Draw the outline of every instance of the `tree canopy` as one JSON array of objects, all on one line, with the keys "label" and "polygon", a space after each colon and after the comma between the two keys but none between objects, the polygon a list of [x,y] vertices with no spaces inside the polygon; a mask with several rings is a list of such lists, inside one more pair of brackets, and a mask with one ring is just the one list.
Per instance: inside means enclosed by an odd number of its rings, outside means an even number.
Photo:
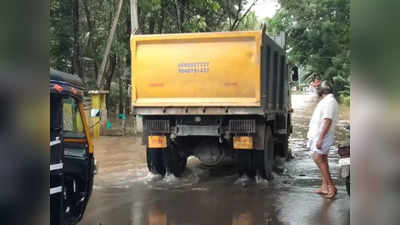
[{"label": "tree canopy", "polygon": [[304,68],[306,73],[303,77],[303,81],[309,81],[313,75],[319,75],[322,79],[331,81],[339,94],[348,95],[350,86],[349,76],[350,74],[350,1],[346,0],[279,0],[281,7],[273,18],[266,19],[268,32],[273,34],[277,34],[282,31],[286,33],[287,47],[289,60],[293,63]]},{"label": "tree canopy", "polygon": [[[49,66],[63,71],[79,74],[84,81],[88,89],[97,88],[110,90],[109,102],[118,102],[121,108],[128,89],[127,87],[130,77],[130,45],[129,41],[131,32],[130,0],[50,0],[49,55]],[[350,20],[350,4],[348,0],[278,0],[281,7],[273,18],[266,19],[267,31],[272,35],[279,34],[282,30],[286,33],[287,49],[290,62],[294,63],[307,72],[302,79],[308,81],[314,73],[325,79],[332,81],[339,92],[345,95],[349,93],[350,55],[349,42]],[[261,29],[255,13],[251,10],[257,2],[263,0],[137,0],[138,8],[138,20],[139,28],[136,33],[148,34],[194,32],[207,32],[237,30],[250,30]],[[105,65],[102,64],[114,19],[118,11],[120,2],[122,5],[115,33]],[[96,83],[97,76],[103,73],[104,67],[104,76]]]},{"label": "tree canopy", "polygon": [[[97,75],[112,23],[120,0],[107,0],[103,1],[87,0],[50,0],[49,54],[51,67],[69,72],[86,74],[88,64],[93,73]],[[258,0],[138,0],[138,7],[139,33],[146,34],[191,32],[204,32],[257,29],[258,25],[257,16],[250,10]],[[129,61],[130,13],[130,0],[125,0],[122,7],[122,11],[119,19],[116,36],[113,42],[110,58],[117,57],[117,64]],[[106,72],[109,76],[112,65],[108,64]],[[87,81],[90,85],[90,76]]]},{"label": "tree canopy", "polygon": [[[122,0],[122,9],[120,13],[116,30],[105,66],[103,79],[101,79],[100,86],[96,83],[97,76],[102,70],[102,63],[113,21],[118,11],[118,7],[121,0],[106,0],[102,1],[92,0],[50,0],[49,55],[49,61],[50,67],[67,72],[79,74],[84,81],[88,89],[97,88],[111,90],[107,101],[122,105],[128,89],[130,64],[130,37],[131,31],[130,0]],[[207,32],[235,30],[250,30],[259,28],[257,18],[251,9],[258,0],[137,0],[139,29],[136,33],[148,34],[194,32]]]}]

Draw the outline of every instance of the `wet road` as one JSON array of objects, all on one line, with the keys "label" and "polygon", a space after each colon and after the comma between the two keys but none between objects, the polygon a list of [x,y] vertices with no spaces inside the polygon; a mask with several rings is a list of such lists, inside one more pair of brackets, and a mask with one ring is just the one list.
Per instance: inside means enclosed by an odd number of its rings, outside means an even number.
[{"label": "wet road", "polygon": [[[350,203],[343,184],[338,178],[336,147],[331,148],[329,163],[338,188],[338,194],[335,200],[327,200],[310,192],[320,185],[320,176],[318,170],[311,160],[310,153],[306,148],[306,134],[308,123],[313,107],[312,97],[295,95],[291,100],[295,111],[293,116],[294,130],[289,143],[294,159],[285,163],[283,172],[274,175],[275,179],[271,181],[238,179],[235,168],[230,165],[221,165],[215,168],[210,168],[203,165],[195,158],[191,157],[188,162],[188,166],[182,178],[177,178],[170,176],[163,178],[149,174],[146,167],[145,150],[140,144],[140,139],[136,137],[102,137],[95,142],[96,157],[100,164],[100,170],[95,179],[94,191],[81,225],[239,225],[270,225],[274,224],[325,225],[343,225],[350,224]],[[349,133],[343,128],[348,122],[348,109],[341,107],[340,112],[340,119],[337,129],[337,143],[347,143]]]}]

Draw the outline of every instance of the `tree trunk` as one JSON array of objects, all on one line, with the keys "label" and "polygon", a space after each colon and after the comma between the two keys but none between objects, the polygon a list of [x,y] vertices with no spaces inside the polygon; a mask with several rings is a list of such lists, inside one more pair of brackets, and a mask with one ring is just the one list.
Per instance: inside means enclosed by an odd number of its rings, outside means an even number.
[{"label": "tree trunk", "polygon": [[137,0],[131,0],[131,34],[135,34],[139,28],[138,21],[138,13],[137,4]]},{"label": "tree trunk", "polygon": [[239,19],[241,10],[242,10],[243,2],[243,0],[239,0],[238,8],[234,19],[235,19],[233,23],[232,24],[230,19],[229,17],[230,23],[230,30],[234,30],[233,29],[235,25]]},{"label": "tree trunk", "polygon": [[[140,28],[139,29],[138,16],[137,0],[131,0],[131,36],[134,36]],[[124,136],[125,134],[125,128],[126,124],[125,121],[122,125],[122,132]],[[136,88],[132,86],[132,90],[134,90]],[[131,64],[127,62],[128,66]],[[121,102],[122,104],[122,100],[121,98]],[[128,116],[127,117],[128,119]]]},{"label": "tree trunk", "polygon": [[124,74],[120,73],[119,80],[119,108],[118,112],[119,114],[123,113],[124,104],[123,91],[123,78],[122,80],[123,75]]},{"label": "tree trunk", "polygon": [[73,28],[73,52],[72,69],[72,73],[74,74],[78,74],[84,81],[83,73],[82,75],[82,70],[80,60],[80,55],[79,34],[79,0],[72,0],[72,8],[73,14],[72,18]]},{"label": "tree trunk", "polygon": [[163,33],[164,20],[165,16],[165,1],[161,1],[161,7],[160,12],[161,10],[160,17],[158,23],[158,32],[159,34]]},{"label": "tree trunk", "polygon": [[178,0],[175,0],[176,11],[177,15],[176,14],[177,18],[177,23],[178,31],[181,32],[182,32],[181,16],[181,12],[180,7]]},{"label": "tree trunk", "polygon": [[259,0],[254,0],[252,4],[250,6],[245,12],[244,14],[240,16],[240,11],[242,10],[242,6],[243,2],[241,0],[241,4],[240,2],[239,7],[236,18],[230,29],[232,31],[237,29],[241,22],[247,15],[257,2]]},{"label": "tree trunk", "polygon": [[155,28],[156,19],[154,14],[153,13],[150,19],[149,26],[149,34],[154,34]]},{"label": "tree trunk", "polygon": [[123,2],[123,0],[119,0],[119,3],[117,11],[115,17],[114,17],[110,33],[108,38],[106,47],[103,58],[99,73],[98,77],[97,78],[97,88],[101,89],[102,87],[104,72],[107,61],[108,56],[110,52],[115,32],[117,27],[120,14]]},{"label": "tree trunk", "polygon": [[91,13],[89,9],[89,0],[84,0],[80,1],[83,3],[83,8],[85,12],[86,18],[87,23],[89,32],[88,39],[88,44],[87,44],[89,51],[90,57],[92,58],[94,66],[94,70],[96,77],[98,74],[98,64],[96,58],[96,49],[93,42],[93,37],[95,33],[95,30],[93,29],[95,25],[91,18]]},{"label": "tree trunk", "polygon": [[[121,123],[121,132],[122,136],[125,136],[126,134],[126,119],[122,118]],[[122,114],[126,114],[125,109],[125,108],[124,106]]]},{"label": "tree trunk", "polygon": [[110,94],[106,95],[106,106],[108,113],[109,111],[108,116],[112,115],[111,114],[111,110],[112,111],[110,106],[111,104],[111,89],[110,91],[113,76],[114,76],[117,60],[116,61],[116,56],[115,54],[111,54],[110,59],[110,75],[108,76],[106,80],[105,89],[109,91],[109,93]]}]

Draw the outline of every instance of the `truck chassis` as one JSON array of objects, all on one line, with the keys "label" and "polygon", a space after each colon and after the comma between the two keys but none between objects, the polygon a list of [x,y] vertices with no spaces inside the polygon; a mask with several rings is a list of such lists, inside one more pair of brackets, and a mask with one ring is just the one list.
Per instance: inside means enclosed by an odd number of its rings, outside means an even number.
[{"label": "truck chassis", "polygon": [[[216,165],[225,159],[234,159],[237,164],[239,176],[246,175],[252,177],[258,174],[262,177],[268,179],[272,178],[273,161],[276,156],[288,157],[287,135],[291,132],[290,114],[274,113],[267,115],[247,115],[229,114],[229,109],[219,109],[225,111],[226,115],[193,114],[194,111],[204,111],[204,109],[198,108],[167,109],[171,112],[186,110],[189,115],[170,115],[164,110],[165,115],[159,115],[157,110],[151,115],[152,109],[139,108],[140,113],[148,112],[143,117],[143,131],[142,140],[147,149],[147,161],[149,170],[153,173],[163,175],[168,173],[177,176],[181,176],[186,166],[187,158],[192,155],[197,157],[206,165]],[[242,111],[249,113],[248,109]],[[239,112],[239,108],[233,111]]]}]

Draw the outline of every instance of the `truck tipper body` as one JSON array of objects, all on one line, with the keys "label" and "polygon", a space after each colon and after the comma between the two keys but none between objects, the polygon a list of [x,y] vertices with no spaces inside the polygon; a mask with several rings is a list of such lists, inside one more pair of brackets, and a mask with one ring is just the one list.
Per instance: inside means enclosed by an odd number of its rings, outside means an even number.
[{"label": "truck tipper body", "polygon": [[216,165],[225,158],[235,159],[238,164],[239,173],[251,175],[258,173],[267,178],[271,176],[272,165],[275,155],[288,156],[287,140],[291,131],[290,116],[290,92],[288,78],[288,68],[284,50],[260,30],[249,32],[230,32],[148,35],[135,35],[131,37],[132,69],[132,101],[133,111],[142,123],[143,142],[147,149],[147,161],[150,172],[159,174],[172,173],[179,177],[186,167],[186,158],[192,154],[208,165]]}]

